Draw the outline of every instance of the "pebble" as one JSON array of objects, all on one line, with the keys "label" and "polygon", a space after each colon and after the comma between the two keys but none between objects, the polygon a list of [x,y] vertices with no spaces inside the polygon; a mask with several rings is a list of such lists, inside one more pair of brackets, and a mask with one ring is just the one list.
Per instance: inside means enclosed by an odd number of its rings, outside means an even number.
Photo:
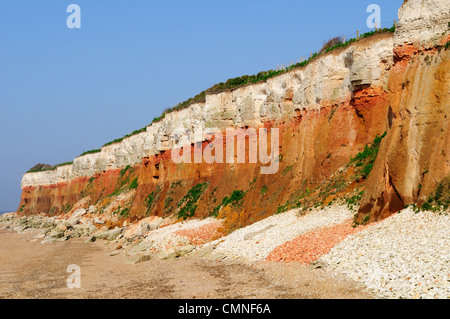
[{"label": "pebble", "polygon": [[241,229],[235,231],[225,237],[212,242],[206,245],[215,245],[215,253],[220,253],[226,255],[228,259],[239,259],[245,262],[256,262],[261,261],[267,258],[270,252],[280,245],[292,240],[300,235],[322,227],[339,224],[349,220],[353,217],[353,213],[345,207],[336,205],[328,207],[322,210],[319,209],[311,211],[304,215],[300,215],[298,210],[292,210],[282,214],[275,215]]},{"label": "pebble", "polygon": [[153,230],[147,233],[143,241],[135,248],[143,247],[147,250],[161,251],[173,247],[178,247],[193,244],[191,240],[197,237],[194,232],[198,231],[202,232],[206,226],[209,230],[209,225],[213,224],[215,229],[219,227],[217,219],[211,218],[207,218],[202,220],[192,219]]},{"label": "pebble", "polygon": [[412,209],[408,208],[356,234],[349,237],[337,245],[326,255],[320,259],[337,272],[342,273],[355,280],[360,281],[366,285],[367,289],[385,298],[444,298],[450,294],[450,280],[447,276],[450,272],[450,215],[430,212],[421,212],[416,214]]},{"label": "pebble", "polygon": [[[191,219],[175,224],[164,224],[132,242],[127,241],[121,234],[115,240],[117,247],[110,255],[120,254],[122,248],[127,249],[126,255],[140,254],[134,262],[141,262],[158,253],[173,256],[193,252],[204,258],[252,263],[266,260],[279,261],[293,261],[323,266],[337,273],[346,275],[357,282],[364,284],[367,290],[382,298],[448,299],[450,295],[450,214],[446,213],[420,212],[416,214],[410,207],[379,222],[354,229],[350,228],[354,212],[344,206],[335,205],[321,209],[313,210],[302,216],[297,209],[281,214],[275,215],[243,228],[236,230],[227,236],[208,242],[208,241],[221,236],[217,230],[223,225],[216,218]],[[95,235],[102,230],[108,231],[106,226],[99,230],[93,224],[75,225],[73,230],[65,224],[63,218],[45,217],[39,216],[21,217],[11,213],[0,216],[0,221],[14,226],[5,226],[20,232],[26,232],[38,229],[43,229],[34,239],[43,239],[41,243],[67,240],[74,230],[80,231],[95,241]],[[147,253],[142,258],[142,252]]]},{"label": "pebble", "polygon": [[346,222],[332,226],[320,228],[314,231],[303,234],[290,241],[278,246],[272,251],[266,259],[267,261],[278,262],[299,262],[308,265],[318,260],[322,256],[326,254],[337,244],[350,235],[354,234],[361,231],[366,228],[366,226],[352,227],[352,220],[345,221]]}]

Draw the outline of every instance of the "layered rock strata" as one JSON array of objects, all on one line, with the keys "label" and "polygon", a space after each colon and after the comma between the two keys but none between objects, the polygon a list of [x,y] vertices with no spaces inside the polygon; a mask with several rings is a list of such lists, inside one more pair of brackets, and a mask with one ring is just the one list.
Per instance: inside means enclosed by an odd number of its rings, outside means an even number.
[{"label": "layered rock strata", "polygon": [[450,132],[449,128],[450,108],[450,51],[443,46],[450,40],[450,1],[421,1],[405,1],[399,11],[400,22],[394,37],[394,65],[391,72],[388,86],[389,98],[389,127],[387,135],[381,144],[379,153],[372,172],[367,182],[367,188],[361,203],[360,216],[370,216],[372,220],[382,219],[410,204],[422,204],[428,199],[442,179],[450,174]]},{"label": "layered rock strata", "polygon": [[[194,104],[185,109],[166,114],[162,120],[147,127],[145,132],[126,138],[122,141],[102,148],[100,152],[77,157],[71,165],[62,166],[51,171],[26,173],[22,181],[23,192],[18,212],[23,214],[50,213],[55,214],[68,212],[80,206],[91,207],[101,213],[107,211],[132,220],[151,215],[163,216],[180,213],[180,208],[191,200],[197,185],[202,185],[200,197],[196,197],[188,212],[200,217],[215,214],[227,218],[228,228],[244,226],[276,213],[279,206],[298,197],[303,192],[319,185],[343,166],[377,136],[387,131],[367,184],[360,211],[360,217],[369,216],[374,220],[385,217],[410,203],[424,201],[432,192],[440,180],[449,173],[449,132],[448,128],[449,102],[449,51],[443,47],[448,40],[449,2],[434,0],[410,0],[405,2],[399,12],[400,20],[395,33],[380,33],[323,55],[306,65],[262,82],[207,96],[205,103]],[[273,174],[261,175],[261,162],[243,163],[233,161],[226,163],[175,163],[170,154],[181,134],[192,148],[207,148],[210,143],[204,134],[196,134],[197,130],[226,132],[230,128],[279,129],[279,155],[275,160],[279,169]],[[245,199],[231,208],[219,205],[235,191],[242,191]],[[246,144],[247,153],[253,146]]]}]

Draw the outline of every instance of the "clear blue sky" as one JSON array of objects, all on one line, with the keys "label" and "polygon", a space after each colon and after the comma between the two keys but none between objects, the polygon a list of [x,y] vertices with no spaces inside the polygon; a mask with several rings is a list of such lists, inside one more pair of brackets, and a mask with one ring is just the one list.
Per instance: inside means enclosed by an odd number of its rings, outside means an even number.
[{"label": "clear blue sky", "polygon": [[[55,164],[72,160],[82,152],[99,147],[103,144],[148,124],[165,109],[191,97],[216,83],[225,81],[229,78],[271,69],[319,50],[324,41],[334,36],[345,35],[354,37],[356,29],[366,32],[367,6],[372,3],[380,5],[382,12],[382,27],[391,27],[403,0],[342,1],[258,0],[225,1],[203,0],[158,1],[142,0],[27,0],[1,0],[0,8],[0,211],[14,211],[18,207],[20,195],[20,183],[23,173],[37,163]],[[81,7],[81,29],[67,29],[67,6],[73,2]]]}]

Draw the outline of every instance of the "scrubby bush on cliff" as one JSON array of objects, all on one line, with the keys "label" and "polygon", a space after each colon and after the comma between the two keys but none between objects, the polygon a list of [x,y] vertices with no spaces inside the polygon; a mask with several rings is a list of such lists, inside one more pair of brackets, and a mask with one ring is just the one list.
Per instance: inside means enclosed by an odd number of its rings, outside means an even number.
[{"label": "scrubby bush on cliff", "polygon": [[263,185],[261,189],[260,190],[260,194],[262,195],[266,194],[268,190],[268,186],[267,185]]},{"label": "scrubby bush on cliff", "polygon": [[340,37],[335,37],[325,42],[324,43],[320,51],[318,52],[321,53],[325,52],[329,49],[343,43],[342,38],[342,37],[338,36]]},{"label": "scrubby bush on cliff", "polygon": [[119,215],[123,218],[127,218],[129,214],[129,208],[125,208],[121,210],[120,209]]}]

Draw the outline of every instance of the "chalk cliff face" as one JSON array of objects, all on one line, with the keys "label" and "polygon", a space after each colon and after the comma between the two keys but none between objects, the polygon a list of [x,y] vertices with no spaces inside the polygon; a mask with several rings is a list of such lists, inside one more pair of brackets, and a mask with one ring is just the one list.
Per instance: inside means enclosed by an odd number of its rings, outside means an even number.
[{"label": "chalk cliff face", "polygon": [[[438,47],[447,41],[448,1],[430,1],[408,0],[400,10],[400,21],[396,33],[382,33],[360,40],[345,48],[338,49],[319,57],[304,67],[297,68],[263,82],[216,94],[207,95],[205,103],[194,104],[185,109],[167,114],[161,121],[148,126],[145,132],[125,138],[122,142],[103,147],[101,152],[76,158],[72,165],[60,166],[56,170],[24,174],[22,182],[23,192],[19,211],[25,214],[40,213],[64,213],[83,205],[98,213],[120,213],[125,208],[124,218],[135,219],[149,214],[162,216],[176,213],[195,185],[205,183],[205,190],[196,204],[195,215],[204,216],[214,213],[224,197],[237,190],[245,191],[245,199],[236,208],[220,211],[220,217],[227,217],[230,228],[245,225],[275,213],[278,207],[298,195],[299,191],[317,186],[343,166],[378,134],[388,131],[369,179],[360,214],[370,214],[376,218],[387,215],[407,203],[421,200],[430,194],[441,176],[449,173],[449,136],[447,116],[449,112],[448,51]],[[170,156],[179,135],[190,136],[189,144],[194,150],[194,142],[200,142],[203,149],[209,145],[205,135],[196,135],[196,129],[225,131],[229,128],[258,128],[279,129],[280,141],[277,173],[268,175],[260,175],[261,163],[175,163]],[[135,180],[133,187],[124,187]],[[414,5],[420,5],[421,10],[415,10]]]},{"label": "chalk cliff face", "polygon": [[413,44],[418,45],[433,46],[439,43],[443,34],[448,33],[448,28],[450,5],[449,1],[445,0],[406,0],[399,10],[399,22],[396,29],[395,36],[395,47],[407,44]]},{"label": "chalk cliff face", "polygon": [[222,130],[228,127],[260,127],[270,121],[286,121],[295,117],[299,113],[318,112],[324,107],[340,104],[351,99],[354,91],[366,85],[382,91],[386,89],[389,70],[392,64],[392,36],[388,34],[372,39],[368,39],[339,52],[326,55],[303,68],[269,79],[264,83],[251,85],[228,92],[207,96],[205,104],[195,104],[184,110],[167,114],[163,120],[147,127],[147,131],[127,138],[121,142],[102,148],[101,152],[76,158],[72,165],[60,167],[55,171],[25,174],[22,181],[22,187],[48,185],[66,182],[78,177],[89,176],[111,169],[118,169],[141,162],[143,158],[155,155],[161,151],[171,149],[173,141],[172,137],[175,130],[184,129],[192,136],[191,142],[204,140],[194,135],[194,127],[201,127],[205,132],[209,128],[216,128]]}]

